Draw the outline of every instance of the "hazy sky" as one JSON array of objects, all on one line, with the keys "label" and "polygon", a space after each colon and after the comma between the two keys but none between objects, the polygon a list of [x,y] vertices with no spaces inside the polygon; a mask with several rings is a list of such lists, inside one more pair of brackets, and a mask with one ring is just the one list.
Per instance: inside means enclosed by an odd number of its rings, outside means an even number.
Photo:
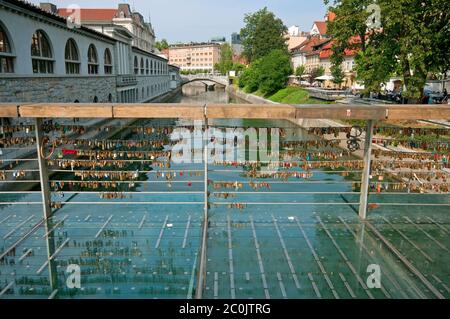
[{"label": "hazy sky", "polygon": [[207,41],[216,36],[225,36],[228,40],[232,32],[238,32],[243,25],[244,14],[256,11],[265,6],[283,20],[287,26],[298,25],[304,31],[309,31],[314,20],[323,20],[326,9],[322,0],[192,0],[64,0],[32,0],[33,3],[46,2],[51,2],[60,7],[65,7],[70,4],[77,4],[82,7],[97,8],[116,8],[118,3],[129,3],[133,8],[141,13],[146,19],[150,16],[158,39],[166,38],[171,43],[193,41]]}]

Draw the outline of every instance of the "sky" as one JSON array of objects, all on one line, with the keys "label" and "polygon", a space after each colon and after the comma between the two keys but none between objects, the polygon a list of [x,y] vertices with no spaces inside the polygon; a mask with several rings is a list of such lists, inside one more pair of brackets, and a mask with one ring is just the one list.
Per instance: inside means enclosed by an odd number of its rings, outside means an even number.
[{"label": "sky", "polygon": [[286,26],[298,25],[302,31],[309,31],[314,21],[323,20],[326,10],[323,0],[40,0],[32,0],[31,2],[37,4],[41,2],[50,2],[60,7],[66,7],[71,4],[76,4],[83,8],[116,8],[118,3],[129,3],[134,9],[142,14],[146,20],[150,18],[158,40],[166,38],[170,43],[183,42],[198,42],[207,41],[214,37],[223,36],[229,40],[231,33],[240,31],[244,24],[243,21],[245,14],[254,12],[266,6],[280,18],[282,19]]}]

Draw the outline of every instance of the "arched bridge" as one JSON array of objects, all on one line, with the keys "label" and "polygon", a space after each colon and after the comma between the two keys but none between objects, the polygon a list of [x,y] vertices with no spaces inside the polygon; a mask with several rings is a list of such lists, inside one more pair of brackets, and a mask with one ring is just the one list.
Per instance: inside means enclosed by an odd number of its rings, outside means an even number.
[{"label": "arched bridge", "polygon": [[226,76],[220,76],[204,74],[199,74],[195,75],[186,75],[182,77],[182,85],[184,85],[189,83],[198,81],[201,82],[211,82],[225,86],[229,85],[228,84],[228,77]]}]

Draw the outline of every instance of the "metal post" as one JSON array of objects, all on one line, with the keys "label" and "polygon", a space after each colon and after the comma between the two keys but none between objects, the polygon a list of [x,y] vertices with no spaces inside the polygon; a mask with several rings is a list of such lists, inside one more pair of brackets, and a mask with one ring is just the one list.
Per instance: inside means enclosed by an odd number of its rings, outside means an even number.
[{"label": "metal post", "polygon": [[43,142],[44,135],[42,129],[42,119],[36,117],[36,129],[35,127],[36,135],[37,155],[38,159],[41,191],[42,197],[44,219],[45,233],[49,235],[46,236],[47,252],[47,257],[49,261],[48,267],[49,269],[49,277],[50,287],[53,292],[55,292],[57,288],[57,271],[55,261],[49,259],[55,253],[55,241],[53,232],[49,233],[49,231],[52,227],[52,223],[50,218],[52,215],[51,200],[51,196],[49,184],[49,176],[46,161],[42,156],[41,151],[41,146]]},{"label": "metal post", "polygon": [[360,195],[359,216],[361,219],[365,220],[367,215],[368,202],[369,184],[369,178],[371,170],[371,160],[372,140],[373,136],[374,120],[369,120],[367,124],[367,128],[365,137],[364,158],[364,166],[362,176]]},{"label": "metal post", "polygon": [[198,272],[198,279],[195,299],[202,299],[202,294],[205,281],[205,275],[206,271],[205,266],[206,261],[207,239],[207,234],[209,221],[208,216],[208,122],[206,110],[208,106],[204,105],[204,125],[205,129],[203,137],[204,144],[203,147],[204,174],[204,214],[202,236],[202,241],[200,255],[200,260]]},{"label": "metal post", "polygon": [[40,179],[41,192],[42,196],[43,208],[44,218],[47,219],[52,216],[51,202],[51,198],[49,184],[49,178],[47,165],[45,160],[42,156],[40,149],[41,145],[42,145],[44,136],[42,130],[42,119],[36,117],[36,139],[38,159]]}]

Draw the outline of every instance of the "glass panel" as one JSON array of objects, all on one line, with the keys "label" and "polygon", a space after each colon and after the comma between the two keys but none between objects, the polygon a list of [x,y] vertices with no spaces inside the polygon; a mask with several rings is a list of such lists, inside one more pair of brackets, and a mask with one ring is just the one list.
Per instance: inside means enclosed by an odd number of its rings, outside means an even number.
[{"label": "glass panel", "polygon": [[0,55],[0,73],[14,73],[13,58],[9,57],[1,57]]},{"label": "glass panel", "polygon": [[41,55],[40,52],[39,37],[37,33],[34,33],[32,37],[31,51],[31,55],[34,56],[39,56]]},{"label": "glass panel", "polygon": [[43,57],[50,58],[52,57],[51,52],[50,45],[46,36],[41,32],[39,32],[40,39],[41,45],[41,51],[42,49],[41,56]]},{"label": "glass panel", "polygon": [[97,55],[95,47],[92,45],[91,44],[88,50],[88,62],[93,63],[97,63]]},{"label": "glass panel", "polygon": [[0,52],[10,53],[11,51],[11,49],[8,38],[7,39],[6,33],[0,24]]},{"label": "glass panel", "polygon": [[65,52],[65,58],[66,60],[77,61],[79,60],[78,53],[76,46],[73,40],[71,39],[69,39],[66,45]]}]

